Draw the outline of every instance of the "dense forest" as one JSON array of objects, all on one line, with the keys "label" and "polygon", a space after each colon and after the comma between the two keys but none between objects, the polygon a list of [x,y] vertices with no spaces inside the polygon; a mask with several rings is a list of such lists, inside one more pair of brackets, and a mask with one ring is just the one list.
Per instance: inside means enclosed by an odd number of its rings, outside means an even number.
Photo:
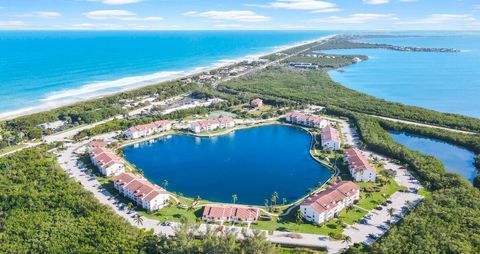
[{"label": "dense forest", "polygon": [[248,235],[243,241],[236,239],[231,233],[219,234],[209,231],[198,240],[198,232],[195,227],[187,223],[178,229],[175,237],[156,236],[151,232],[140,230],[130,225],[122,218],[117,215],[109,208],[100,204],[92,194],[86,190],[78,183],[70,179],[57,164],[55,156],[47,151],[47,147],[40,147],[23,150],[12,155],[0,158],[0,186],[2,190],[0,194],[0,253],[141,253],[216,253],[220,254],[227,253],[263,254],[276,253],[281,250],[266,240],[264,235],[256,231],[254,236]]}]

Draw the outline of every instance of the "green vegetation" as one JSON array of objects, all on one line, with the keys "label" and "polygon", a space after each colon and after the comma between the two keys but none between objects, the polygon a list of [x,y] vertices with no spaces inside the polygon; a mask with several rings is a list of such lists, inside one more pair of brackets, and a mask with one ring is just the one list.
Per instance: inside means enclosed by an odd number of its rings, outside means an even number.
[{"label": "green vegetation", "polygon": [[442,113],[418,107],[404,105],[399,103],[388,102],[347,88],[331,80],[325,70],[307,71],[294,71],[288,68],[276,67],[271,67],[253,76],[245,77],[234,81],[230,81],[220,85],[219,89],[224,92],[232,94],[237,94],[248,93],[263,97],[265,96],[285,99],[299,103],[312,103],[330,107],[336,107],[350,111],[408,120],[452,128],[480,132],[480,120],[470,117],[463,116],[455,114]]},{"label": "green vegetation", "polygon": [[460,253],[478,253],[480,249],[480,223],[478,219],[480,215],[480,191],[476,189],[461,176],[446,172],[441,162],[433,157],[413,151],[393,141],[389,134],[382,128],[377,119],[365,115],[353,114],[343,111],[337,111],[336,114],[348,115],[354,120],[359,129],[362,140],[368,148],[408,164],[409,170],[414,173],[430,193],[421,204],[412,211],[378,243],[374,244],[370,251],[377,253],[396,253],[400,252],[417,253],[435,253],[439,252]]},{"label": "green vegetation", "polygon": [[367,58],[366,56],[356,55],[334,55],[318,54],[318,57],[314,57],[302,56],[291,57],[283,61],[288,63],[291,62],[300,62],[316,64],[320,67],[325,68],[339,68],[348,65],[356,63],[354,58],[358,58],[362,60],[366,60]]},{"label": "green vegetation", "polygon": [[[66,106],[51,110],[20,117],[2,122],[0,122],[0,135],[4,136],[0,144],[0,148],[26,140],[42,138],[41,135],[51,133],[36,126],[48,122],[52,122],[60,120],[66,121],[69,127],[87,123],[91,123],[106,119],[113,116],[126,113],[128,108],[132,109],[136,107],[140,107],[145,105],[141,104],[133,106],[129,104],[128,100],[144,96],[158,95],[155,97],[160,100],[175,96],[191,90],[196,86],[193,84],[185,84],[179,81],[172,81],[138,89],[131,91],[96,99],[80,102],[70,106]],[[11,143],[6,141],[11,139]]]},{"label": "green vegetation", "polygon": [[136,253],[139,249],[136,241],[141,232],[130,226],[110,209],[100,204],[91,193],[83,189],[81,185],[71,180],[59,167],[54,156],[45,152],[43,148],[21,150],[14,155],[0,158],[0,182],[2,187],[0,202],[1,211],[0,220],[0,252],[5,253],[105,253]]}]

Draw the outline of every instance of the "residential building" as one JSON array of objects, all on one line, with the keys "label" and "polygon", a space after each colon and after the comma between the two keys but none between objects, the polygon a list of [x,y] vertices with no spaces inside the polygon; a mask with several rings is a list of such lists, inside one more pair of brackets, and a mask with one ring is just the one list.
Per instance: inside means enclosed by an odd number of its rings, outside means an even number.
[{"label": "residential building", "polygon": [[376,173],[375,169],[369,162],[366,156],[359,150],[355,148],[349,148],[344,151],[345,156],[344,159],[348,164],[349,171],[355,181],[364,182],[374,182],[376,179]]},{"label": "residential building", "polygon": [[227,222],[248,223],[252,223],[257,221],[259,214],[259,209],[251,207],[236,205],[209,204],[204,207],[202,219],[208,222],[221,222],[219,223]]},{"label": "residential building", "polygon": [[253,99],[250,103],[250,106],[253,108],[258,108],[262,106],[263,106],[263,100],[259,98],[257,98]]},{"label": "residential building", "polygon": [[300,211],[302,212],[304,219],[311,222],[319,225],[326,221],[330,220],[340,213],[345,208],[354,204],[354,202],[360,198],[360,187],[351,181],[341,181],[331,186],[326,190],[312,195],[306,198],[300,205]]},{"label": "residential building", "polygon": [[341,142],[338,131],[337,129],[330,126],[328,126],[321,129],[321,144],[323,149],[326,150],[339,150],[340,148]]},{"label": "residential building", "polygon": [[128,173],[121,173],[113,179],[114,188],[118,190],[122,195],[132,200],[139,206],[143,208],[148,211],[154,211],[159,209],[163,207],[167,204],[169,199],[169,195],[167,191],[157,185],[151,183],[146,179],[142,176],[138,174]]},{"label": "residential building", "polygon": [[87,147],[87,152],[89,152],[89,153],[95,149],[96,148],[106,148],[108,144],[106,141],[100,140],[94,140],[90,142],[89,143]]},{"label": "residential building", "polygon": [[233,128],[235,125],[234,119],[230,117],[224,116],[223,116],[216,119],[211,119],[199,121],[192,122],[190,126],[191,131],[195,133],[197,133],[211,131],[218,129],[224,129]]},{"label": "residential building", "polygon": [[124,133],[126,138],[139,138],[143,137],[170,130],[172,126],[170,122],[165,120],[159,120],[161,121],[157,121],[147,124],[139,125],[131,127]]},{"label": "residential building", "polygon": [[314,128],[323,128],[327,126],[328,125],[328,121],[316,115],[308,114],[297,112],[289,112],[286,117],[286,121],[292,123],[301,125]]},{"label": "residential building", "polygon": [[94,166],[96,166],[103,175],[109,177],[107,176],[117,175],[125,171],[125,166],[123,160],[118,156],[110,150],[104,147],[96,147],[90,151],[90,158]]}]

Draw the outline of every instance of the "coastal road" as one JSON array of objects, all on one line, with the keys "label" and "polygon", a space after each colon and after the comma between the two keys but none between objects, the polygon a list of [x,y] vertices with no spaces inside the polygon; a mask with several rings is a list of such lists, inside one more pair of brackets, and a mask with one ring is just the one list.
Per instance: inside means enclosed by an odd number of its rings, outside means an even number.
[{"label": "coastal road", "polygon": [[397,119],[393,118],[385,117],[374,115],[370,115],[370,116],[378,118],[395,122],[407,124],[414,125],[422,127],[432,128],[437,129],[449,131],[458,133],[467,134],[479,134],[475,132],[466,131],[450,128],[433,125],[429,124],[425,124],[411,121]]},{"label": "coastal road", "polygon": [[[284,57],[267,63],[263,65],[259,66],[238,74],[237,75],[224,78],[218,82],[211,85],[215,89],[218,85],[220,83],[227,82],[234,79],[256,72],[257,72],[270,66],[276,65],[277,64],[291,57],[295,56],[299,54],[307,51],[311,49],[313,47],[309,47],[307,48],[302,50],[298,52],[293,53]],[[310,43],[319,42],[319,44],[314,45],[316,46],[321,45],[327,42],[332,38],[338,35],[335,34],[334,35],[326,36],[319,39],[315,41],[309,42]],[[302,45],[294,45],[294,46],[284,49],[283,49],[279,52],[281,52],[290,48],[294,48]]]}]

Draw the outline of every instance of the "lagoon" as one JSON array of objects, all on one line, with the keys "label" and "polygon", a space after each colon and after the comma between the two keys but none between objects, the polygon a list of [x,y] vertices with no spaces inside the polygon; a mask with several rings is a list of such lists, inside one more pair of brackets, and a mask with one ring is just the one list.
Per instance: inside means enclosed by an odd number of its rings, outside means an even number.
[{"label": "lagoon", "polygon": [[192,197],[199,195],[202,199],[218,202],[230,202],[233,194],[238,196],[238,203],[254,205],[263,205],[266,198],[270,198],[275,191],[279,194],[279,203],[285,197],[288,202],[292,202],[304,196],[308,189],[326,181],[331,175],[330,171],[312,158],[309,153],[311,138],[310,134],[295,127],[279,125],[273,125],[234,131],[224,135],[212,137],[198,137],[187,135],[172,135],[155,140],[125,147],[123,151],[127,160],[143,170],[146,177],[150,180],[160,185],[165,178],[168,182],[168,190]]},{"label": "lagoon", "polygon": [[467,149],[438,140],[429,138],[422,136],[401,132],[391,132],[389,133],[395,141],[413,150],[415,150],[425,154],[433,156],[442,161],[447,171],[460,174],[468,180],[468,181],[473,182],[473,180],[477,174],[477,170],[474,165],[475,154]]}]

